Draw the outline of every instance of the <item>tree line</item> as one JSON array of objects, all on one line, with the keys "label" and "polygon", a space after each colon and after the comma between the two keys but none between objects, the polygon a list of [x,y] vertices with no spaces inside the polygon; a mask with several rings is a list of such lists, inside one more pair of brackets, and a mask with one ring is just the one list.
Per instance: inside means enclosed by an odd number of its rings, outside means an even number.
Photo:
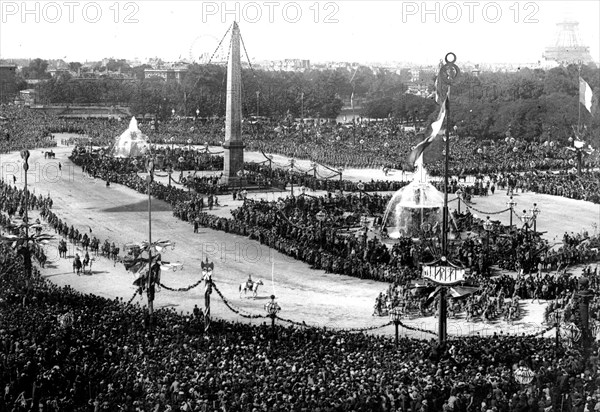
[{"label": "tree line", "polygon": [[[576,65],[554,67],[548,70],[523,68],[515,72],[483,72],[477,75],[470,73],[462,73],[451,90],[450,105],[450,117],[451,127],[456,126],[459,134],[486,139],[500,139],[508,136],[528,141],[565,141],[570,137],[574,137],[573,127],[581,124],[585,140],[596,148],[600,146],[600,120],[598,100],[600,93],[600,70],[594,65],[581,66],[581,72]],[[365,116],[380,118],[392,117],[405,122],[413,122],[417,126],[431,124],[438,112],[440,106],[425,99],[405,94],[400,96],[375,99],[368,102],[363,111]],[[591,114],[579,103],[579,75],[589,84],[595,94]],[[435,77],[431,78],[431,89],[432,93]]]},{"label": "tree line", "polygon": [[[599,140],[600,119],[596,97],[591,116],[584,107],[581,111],[578,103],[579,87],[578,80],[580,73],[598,97],[600,93],[600,71],[594,64],[580,67],[573,65],[556,67],[548,70],[523,68],[515,72],[500,72],[462,73],[452,91],[451,102],[451,122],[461,134],[487,139],[504,138],[509,132],[512,137],[527,140],[563,140],[573,135],[572,126],[578,124],[580,118],[592,140]],[[428,125],[436,115],[439,107],[434,100],[406,93],[411,77],[409,70],[396,71],[361,67],[299,72],[281,72],[267,71],[246,67],[242,72],[242,103],[244,116],[263,116],[281,118],[289,115],[296,117],[336,118],[344,107],[353,103],[357,114],[370,118],[393,118],[401,122],[424,126]],[[151,66],[130,67],[124,60],[110,60],[98,70],[106,70],[106,74],[93,79],[79,78],[65,72],[37,85],[40,100],[45,103],[80,103],[125,104],[136,114],[152,114],[164,120],[173,116],[224,116],[226,97],[226,70],[225,66],[191,64],[182,82],[168,81],[158,78],[144,78],[144,69]],[[43,78],[46,65],[42,59],[35,59],[25,73]],[[428,85],[428,93],[433,95],[435,73],[422,71],[420,82]],[[108,71],[117,71],[130,75],[120,78],[108,75]],[[78,63],[69,63],[71,69],[81,68]]]}]

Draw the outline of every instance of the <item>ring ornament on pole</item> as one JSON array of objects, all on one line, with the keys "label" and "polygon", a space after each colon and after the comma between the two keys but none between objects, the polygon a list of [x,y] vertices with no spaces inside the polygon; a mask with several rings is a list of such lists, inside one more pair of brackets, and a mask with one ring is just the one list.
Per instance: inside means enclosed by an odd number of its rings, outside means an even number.
[{"label": "ring ornament on pole", "polygon": [[445,64],[440,68],[438,76],[438,96],[446,96],[448,92],[449,87],[453,85],[456,78],[460,73],[459,67],[455,64],[456,60],[456,56],[453,52],[448,52],[445,57]]}]

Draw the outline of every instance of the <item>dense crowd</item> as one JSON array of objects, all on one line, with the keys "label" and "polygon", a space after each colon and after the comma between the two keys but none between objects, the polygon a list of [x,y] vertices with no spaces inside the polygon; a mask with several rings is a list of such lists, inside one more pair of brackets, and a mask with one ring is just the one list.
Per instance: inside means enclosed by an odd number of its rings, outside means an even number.
[{"label": "dense crowd", "polygon": [[5,119],[0,121],[0,154],[26,149],[56,147],[56,142],[52,139],[51,126],[55,121],[55,117],[43,115],[33,112],[28,109],[13,105],[0,104],[0,119]]},{"label": "dense crowd", "polygon": [[[339,124],[329,121],[301,121],[288,118],[279,120],[264,120],[260,123],[244,122],[242,126],[242,134],[247,150],[260,151],[301,159],[306,159],[335,168],[391,168],[408,170],[412,168],[403,161],[411,150],[422,138],[422,134],[416,135],[414,127],[401,124],[393,119],[378,121],[361,120],[350,124]],[[451,136],[451,173],[458,176],[483,174],[492,175],[530,171],[571,170],[577,165],[577,157],[570,141],[557,139],[550,141],[522,141],[511,137],[498,141],[483,141],[467,136]],[[24,137],[37,140],[40,146],[47,146],[43,139],[51,133],[75,133],[88,138],[97,146],[109,146],[127,127],[126,122],[113,119],[64,119],[13,106],[1,106],[0,115],[10,120],[4,127],[13,138],[11,148]],[[163,122],[140,118],[139,128],[149,136],[154,144],[177,145],[182,148],[188,145],[221,145],[224,139],[224,128],[223,119],[212,118],[208,119],[172,119]],[[600,164],[599,151],[583,156],[583,168],[597,168]],[[440,176],[443,172],[442,160],[431,160],[427,167],[432,176]]]},{"label": "dense crowd", "polygon": [[[456,411],[530,411],[561,410],[575,411],[594,410],[600,398],[596,347],[588,358],[576,349],[556,348],[553,340],[532,336],[475,336],[449,340],[445,348],[432,342],[401,337],[398,347],[387,337],[321,329],[276,326],[275,339],[265,324],[259,326],[213,321],[207,334],[193,315],[178,315],[174,309],[158,309],[154,328],[145,329],[143,308],[124,304],[120,299],[111,300],[56,286],[41,278],[36,269],[32,288],[19,258],[7,246],[1,245],[3,264],[0,269],[0,384],[4,389],[0,402],[0,410],[15,411],[215,411],[349,411],[354,410],[419,412]],[[517,368],[530,368],[534,374],[531,386],[516,382]]]}]

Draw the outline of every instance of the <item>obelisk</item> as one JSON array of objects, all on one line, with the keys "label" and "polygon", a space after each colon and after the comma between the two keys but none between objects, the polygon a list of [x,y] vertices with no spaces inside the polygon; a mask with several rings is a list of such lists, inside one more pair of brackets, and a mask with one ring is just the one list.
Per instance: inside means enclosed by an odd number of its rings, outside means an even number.
[{"label": "obelisk", "polygon": [[227,76],[226,103],[226,117],[224,151],[224,169],[221,183],[228,184],[235,184],[241,180],[237,173],[244,169],[244,144],[242,140],[241,125],[242,120],[241,87],[240,35],[239,28],[235,21],[232,28],[231,47],[228,63]]}]

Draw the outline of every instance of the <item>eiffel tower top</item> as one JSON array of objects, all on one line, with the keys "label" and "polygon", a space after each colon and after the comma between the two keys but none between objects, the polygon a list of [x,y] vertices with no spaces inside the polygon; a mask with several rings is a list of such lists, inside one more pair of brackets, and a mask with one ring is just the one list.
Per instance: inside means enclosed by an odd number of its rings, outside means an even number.
[{"label": "eiffel tower top", "polygon": [[547,60],[553,60],[563,64],[576,63],[581,63],[586,64],[593,61],[589,51],[589,47],[582,44],[578,30],[579,22],[572,19],[566,19],[561,22],[557,23],[557,31],[556,40],[554,46],[546,47],[543,57]]}]

